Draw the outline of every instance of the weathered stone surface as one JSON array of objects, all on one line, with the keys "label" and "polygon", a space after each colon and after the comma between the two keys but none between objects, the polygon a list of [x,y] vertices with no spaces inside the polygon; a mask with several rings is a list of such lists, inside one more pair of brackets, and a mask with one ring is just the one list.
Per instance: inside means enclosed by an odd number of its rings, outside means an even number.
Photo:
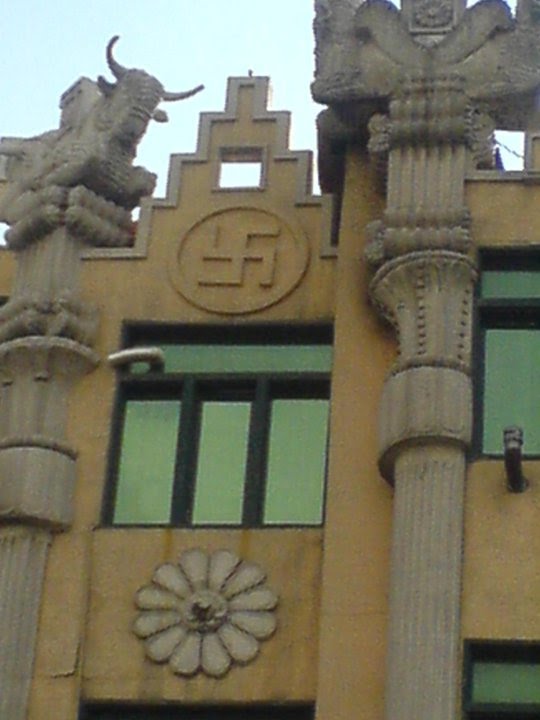
[{"label": "weathered stone surface", "polygon": [[460,715],[459,705],[461,669],[460,654],[460,599],[462,552],[463,503],[465,471],[465,460],[461,447],[436,444],[405,448],[396,461],[390,605],[389,645],[387,659],[386,713],[388,719],[456,720]]}]

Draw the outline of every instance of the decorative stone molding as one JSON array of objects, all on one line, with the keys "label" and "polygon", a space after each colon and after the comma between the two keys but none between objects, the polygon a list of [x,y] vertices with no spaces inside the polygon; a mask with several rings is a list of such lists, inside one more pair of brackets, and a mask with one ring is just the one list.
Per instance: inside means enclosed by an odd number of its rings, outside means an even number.
[{"label": "decorative stone molding", "polygon": [[96,309],[83,302],[69,293],[49,300],[43,298],[21,297],[15,297],[0,308],[0,343],[26,336],[46,336],[65,337],[87,346],[92,345],[97,331],[98,315]]},{"label": "decorative stone molding", "polygon": [[394,483],[396,460],[405,447],[436,443],[444,443],[454,445],[465,451],[470,441],[472,429],[472,393],[470,380],[464,373],[451,368],[422,366],[393,374],[385,383],[379,409],[379,465],[381,473],[388,482]]},{"label": "decorative stone molding", "polygon": [[134,633],[144,641],[146,657],[157,663],[167,662],[174,673],[190,677],[200,672],[212,677],[223,677],[234,664],[245,665],[253,660],[259,652],[259,641],[269,638],[274,633],[276,626],[275,609],[279,599],[265,584],[266,574],[258,565],[242,560],[229,550],[217,550],[211,554],[197,548],[183,552],[177,564],[167,563],[156,568],[151,584],[137,591],[135,602],[140,612],[133,626]]},{"label": "decorative stone molding", "polygon": [[466,143],[470,135],[469,110],[470,101],[464,91],[464,79],[458,76],[446,75],[432,77],[422,75],[418,77],[406,77],[389,102],[390,114],[389,137],[390,147],[428,145],[426,146]]},{"label": "decorative stone molding", "polygon": [[388,210],[384,212],[384,221],[374,221],[366,227],[369,240],[365,253],[368,262],[375,270],[386,261],[401,255],[406,255],[419,251],[439,250],[444,251],[448,249],[465,254],[471,252],[472,246],[470,235],[470,219],[468,211],[464,207],[454,211],[442,209],[440,213],[430,211],[421,207],[416,207],[409,212]]},{"label": "decorative stone molding", "polygon": [[6,233],[6,240],[11,250],[19,250],[27,244],[38,240],[63,225],[86,244],[98,246],[115,246],[122,247],[133,243],[134,225],[130,211],[102,198],[97,194],[81,185],[70,190],[60,186],[49,186],[37,191],[27,191],[15,200],[10,210],[11,216],[20,218]]},{"label": "decorative stone molding", "polygon": [[479,104],[474,108],[470,108],[470,133],[469,142],[472,153],[472,169],[491,170],[501,167],[500,159],[495,142],[495,123],[487,110]]}]

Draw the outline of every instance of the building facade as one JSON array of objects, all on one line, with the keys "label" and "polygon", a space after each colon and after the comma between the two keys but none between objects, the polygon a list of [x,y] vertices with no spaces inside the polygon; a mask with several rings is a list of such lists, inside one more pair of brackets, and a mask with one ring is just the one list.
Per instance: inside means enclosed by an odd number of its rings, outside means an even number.
[{"label": "building facade", "polygon": [[[315,99],[327,106],[319,118],[320,197],[312,193],[310,154],[288,148],[288,113],[269,111],[267,78],[230,78],[223,112],[201,114],[196,153],[171,156],[166,198],[151,198],[154,176],[132,165],[135,147],[151,118],[162,119],[158,102],[184,99],[197,90],[170,94],[149,74],[120,66],[109,42],[106,59],[116,82],[80,80],[63,96],[60,129],[29,140],[3,139],[0,148],[6,159],[0,193],[0,218],[11,225],[0,264],[0,353],[2,374],[0,464],[0,716],[4,720],[93,720],[209,717],[442,720],[540,716],[540,554],[536,371],[538,316],[540,161],[536,101],[540,76],[536,45],[538,9],[532,0],[519,4],[516,17],[498,0],[467,8],[457,0],[401,3],[317,0]],[[492,141],[496,128],[525,131],[525,169],[504,172]]]}]

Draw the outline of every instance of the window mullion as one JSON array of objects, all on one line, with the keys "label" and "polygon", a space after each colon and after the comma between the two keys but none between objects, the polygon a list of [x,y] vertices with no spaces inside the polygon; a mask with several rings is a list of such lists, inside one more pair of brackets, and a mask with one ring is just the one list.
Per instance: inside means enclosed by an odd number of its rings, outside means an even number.
[{"label": "window mullion", "polygon": [[245,491],[243,511],[243,524],[249,526],[256,526],[262,524],[264,508],[264,494],[265,490],[268,434],[270,418],[270,383],[268,377],[261,377],[257,381],[253,403],[250,424],[245,482]]},{"label": "window mullion", "polygon": [[196,383],[194,377],[187,377],[183,384],[181,409],[173,494],[171,506],[171,524],[175,526],[182,525],[188,525],[191,521],[197,460],[199,435],[199,404],[197,400]]}]

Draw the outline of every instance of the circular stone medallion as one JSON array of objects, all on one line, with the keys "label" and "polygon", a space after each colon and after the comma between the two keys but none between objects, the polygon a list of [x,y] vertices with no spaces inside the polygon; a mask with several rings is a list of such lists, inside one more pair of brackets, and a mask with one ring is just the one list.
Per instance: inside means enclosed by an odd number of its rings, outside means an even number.
[{"label": "circular stone medallion", "polygon": [[294,229],[281,217],[268,211],[250,207],[240,207],[215,212],[193,225],[180,240],[175,250],[170,269],[171,282],[178,292],[194,305],[214,312],[228,314],[244,314],[265,308],[281,300],[299,283],[307,268],[309,257],[309,246],[301,231]]}]

